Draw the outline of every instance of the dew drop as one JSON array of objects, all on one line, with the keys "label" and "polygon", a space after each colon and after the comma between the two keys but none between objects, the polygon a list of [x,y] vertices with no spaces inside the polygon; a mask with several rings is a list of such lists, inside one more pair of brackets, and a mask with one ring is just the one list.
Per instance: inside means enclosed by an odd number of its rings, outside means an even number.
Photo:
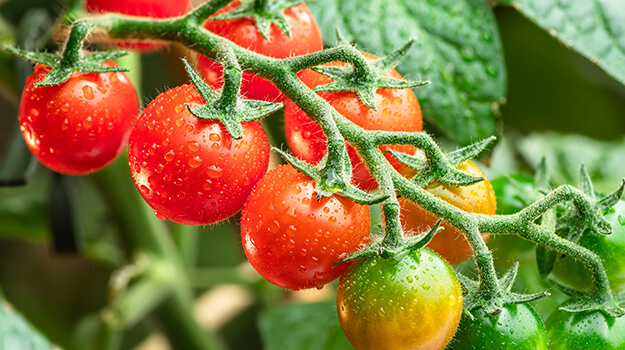
[{"label": "dew drop", "polygon": [[187,146],[191,152],[198,152],[200,149],[200,144],[196,141],[189,141],[187,144]]},{"label": "dew drop", "polygon": [[61,129],[63,130],[67,130],[69,127],[69,123],[68,119],[64,119],[61,124]]},{"label": "dew drop", "polygon": [[184,106],[182,105],[178,105],[174,107],[174,109],[176,113],[180,113],[184,110]]},{"label": "dew drop", "polygon": [[92,87],[88,85],[84,85],[82,89],[84,97],[89,100],[91,100],[95,98],[94,93]]},{"label": "dew drop", "polygon": [[150,191],[150,190],[147,186],[143,185],[141,185],[140,188],[140,192],[145,196],[149,195]]},{"label": "dew drop", "polygon": [[221,136],[220,135],[215,133],[212,133],[209,135],[209,139],[214,142],[217,142],[221,140]]},{"label": "dew drop", "polygon": [[181,118],[178,118],[175,122],[178,127],[182,126],[183,125],[185,121],[183,117],[179,117]]},{"label": "dew drop", "polygon": [[201,165],[203,161],[201,157],[197,156],[194,157],[189,159],[188,162],[189,166],[193,167],[191,168],[196,168],[200,166]]},{"label": "dew drop", "polygon": [[389,108],[385,108],[382,112],[382,113],[384,117],[388,117],[391,116],[391,110]]},{"label": "dew drop", "polygon": [[332,216],[330,216],[328,220],[329,223],[332,224],[336,223],[337,219],[336,217]]},{"label": "dew drop", "polygon": [[175,156],[175,152],[173,150],[169,150],[165,155],[165,160],[169,162],[173,160]]},{"label": "dew drop", "polygon": [[223,169],[220,168],[214,165],[212,165],[207,168],[207,175],[212,178],[220,178],[223,174]]},{"label": "dew drop", "polygon": [[69,103],[66,103],[61,106],[61,110],[64,112],[68,112],[69,110]]},{"label": "dew drop", "polygon": [[300,186],[298,185],[296,185],[291,188],[291,192],[294,194],[298,194],[301,193],[302,190]]},{"label": "dew drop", "polygon": [[85,129],[90,129],[93,125],[94,124],[93,120],[91,116],[88,116],[83,122],[83,127],[84,125]]}]

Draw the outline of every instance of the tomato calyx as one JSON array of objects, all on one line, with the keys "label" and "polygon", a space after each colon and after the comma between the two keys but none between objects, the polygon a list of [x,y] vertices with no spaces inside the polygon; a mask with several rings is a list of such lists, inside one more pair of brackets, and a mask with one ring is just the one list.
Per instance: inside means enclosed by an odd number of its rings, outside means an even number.
[{"label": "tomato calyx", "polygon": [[184,64],[192,82],[205,102],[206,104],[193,108],[187,103],[185,105],[193,115],[200,119],[213,120],[220,120],[223,124],[228,132],[233,138],[238,139],[243,138],[243,129],[242,122],[256,121],[282,108],[284,104],[265,101],[240,99],[238,96],[241,76],[241,68],[229,66],[224,71],[224,76],[226,83],[219,95],[193,70],[187,61],[183,59]]},{"label": "tomato calyx", "polygon": [[127,52],[121,51],[107,51],[88,54],[85,55],[82,50],[82,42],[89,30],[88,24],[84,21],[77,21],[73,26],[62,55],[39,52],[33,52],[11,47],[5,48],[15,55],[32,62],[42,64],[53,68],[42,81],[38,82],[35,86],[51,86],[58,85],[68,80],[75,72],[94,73],[124,72],[129,70],[119,67],[105,67],[100,64],[129,54]]},{"label": "tomato calyx", "polygon": [[[284,159],[294,167],[316,181],[315,189],[318,201],[323,197],[328,197],[336,193],[344,196],[354,201],[359,204],[371,205],[381,203],[389,197],[374,193],[370,193],[363,191],[350,183],[349,179],[351,176],[351,167],[347,154],[344,157],[347,163],[342,169],[338,170],[334,167],[327,164],[327,154],[316,167],[309,164],[278,148],[273,147],[273,150],[280,154]],[[345,167],[350,170],[345,171]]]},{"label": "tomato calyx", "polygon": [[488,315],[495,315],[499,313],[505,305],[527,303],[551,295],[547,291],[539,293],[528,294],[512,292],[511,290],[517,277],[519,264],[517,261],[501,278],[494,277],[497,281],[497,286],[496,290],[489,290],[483,287],[482,283],[474,280],[456,271],[456,273],[463,289],[463,300],[465,313],[473,320],[471,312],[479,308],[484,310]]},{"label": "tomato calyx", "polygon": [[[399,89],[413,88],[428,85],[431,81],[423,81],[407,80],[385,77],[384,75],[390,70],[397,66],[407,53],[417,39],[411,39],[406,44],[390,54],[359,67],[355,65],[348,64],[343,67],[331,66],[318,66],[311,69],[334,80],[333,82],[323,85],[316,86],[313,90],[316,92],[336,92],[355,91],[363,103],[377,112],[376,99],[376,90],[380,88]],[[341,34],[337,32],[337,36],[340,44],[343,40]],[[358,50],[350,46],[357,54],[362,55]],[[364,62],[366,57],[362,56]]]},{"label": "tomato calyx", "polygon": [[449,153],[429,162],[422,157],[420,153],[413,156],[390,149],[384,152],[392,155],[401,163],[417,172],[417,175],[413,177],[411,181],[421,188],[426,186],[431,182],[435,180],[454,186],[467,186],[485,180],[485,178],[472,176],[457,169],[458,165],[465,161],[475,157],[479,154],[496,139],[495,135],[483,140]]},{"label": "tomato calyx", "polygon": [[602,297],[593,291],[587,292],[583,292],[563,285],[552,279],[549,281],[559,290],[571,297],[572,299],[560,306],[559,310],[575,313],[600,310],[613,317],[619,317],[625,315],[625,294],[618,295],[608,298]]},{"label": "tomato calyx", "polygon": [[[443,220],[439,220],[429,231],[413,237],[403,239],[396,243],[391,243],[387,240],[379,239],[379,241],[370,243],[369,245],[357,251],[336,263],[336,265],[354,260],[376,256],[380,256],[386,259],[394,258],[398,259],[407,253],[415,251],[425,247],[432,239],[434,235],[443,229],[440,225]],[[383,231],[383,228],[379,228],[379,231]],[[377,236],[373,232],[372,236]]]},{"label": "tomato calyx", "polygon": [[253,18],[258,29],[261,34],[267,41],[271,41],[270,32],[271,23],[275,25],[290,38],[292,37],[291,29],[284,15],[284,10],[301,4],[305,2],[304,0],[252,0],[245,2],[240,6],[230,11],[211,18],[208,20],[228,20],[249,17]]}]

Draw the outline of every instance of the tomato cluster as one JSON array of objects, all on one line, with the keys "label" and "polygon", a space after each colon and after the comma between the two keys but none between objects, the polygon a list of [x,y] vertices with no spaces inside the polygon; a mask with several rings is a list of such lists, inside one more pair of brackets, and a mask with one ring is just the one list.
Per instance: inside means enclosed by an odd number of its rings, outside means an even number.
[{"label": "tomato cluster", "polygon": [[[547,333],[553,342],[549,349],[625,348],[625,337],[605,334],[623,334],[623,319],[614,319],[600,312],[573,314],[556,311],[547,322],[548,332],[535,311],[529,305],[507,305],[495,316],[479,308],[472,310],[472,317],[462,316],[463,298],[458,278],[450,266],[468,259],[474,253],[461,232],[443,221],[444,230],[433,237],[426,248],[394,252],[391,257],[375,255],[352,262],[338,263],[369,243],[370,221],[369,208],[337,193],[321,199],[316,190],[316,181],[288,164],[267,172],[269,160],[269,142],[258,121],[241,122],[242,137],[234,138],[221,120],[198,118],[192,109],[208,104],[196,85],[182,85],[161,93],[139,114],[138,96],[125,73],[76,73],[59,85],[36,87],[52,69],[38,64],[26,83],[20,106],[20,126],[29,149],[41,162],[56,172],[74,175],[88,174],[108,165],[129,145],[129,168],[137,189],[159,218],[189,225],[206,225],[225,220],[241,211],[241,240],[246,257],[259,274],[276,285],[293,290],[320,287],[340,277],[337,294],[337,312],[346,337],[356,349],[536,349],[547,349]],[[262,35],[251,18],[208,19],[203,27],[251,51],[274,58],[284,58],[322,50],[321,32],[306,5],[301,4],[282,11],[291,30],[290,37],[273,24],[268,38]],[[412,89],[378,89],[375,93],[375,109],[365,105],[355,91],[318,93],[339,113],[364,130],[420,132],[423,126],[421,108]],[[318,164],[327,152],[324,131],[293,102],[286,99],[271,82],[244,71],[241,95],[251,99],[286,102],[284,126],[289,146],[298,158],[312,164]],[[467,212],[495,215],[496,203],[493,189],[488,179],[469,186],[456,187],[435,181],[425,187],[426,192]],[[190,9],[190,3],[148,0],[130,2],[86,0],[88,12],[114,12],[156,18],[180,16]],[[585,235],[579,244],[600,254],[615,290],[624,289],[622,259],[614,258],[623,254],[623,235],[608,237]],[[402,229],[406,238],[429,230],[439,218],[403,197],[399,198]],[[347,145],[352,168],[352,182],[366,192],[378,186],[351,145]],[[553,275],[577,288],[589,277],[570,273],[573,269],[585,270],[566,257],[556,264]],[[222,88],[222,66],[202,56],[197,65],[207,83],[215,90]],[[310,89],[333,82],[331,78],[309,69],[297,74]],[[119,41],[110,44],[144,51],[159,48],[163,43]],[[622,201],[604,216],[619,230],[625,208]],[[416,174],[391,155],[386,153],[387,162],[407,178]],[[456,168],[472,176],[486,177],[476,164],[466,160]],[[414,155],[416,148],[409,145],[387,145],[379,148]],[[241,4],[235,1],[215,15],[236,10]],[[402,79],[398,72],[391,69],[384,77]],[[374,61],[379,58],[364,52],[365,60]],[[102,66],[115,67],[113,62],[105,62]],[[341,62],[328,66],[345,66]]]}]

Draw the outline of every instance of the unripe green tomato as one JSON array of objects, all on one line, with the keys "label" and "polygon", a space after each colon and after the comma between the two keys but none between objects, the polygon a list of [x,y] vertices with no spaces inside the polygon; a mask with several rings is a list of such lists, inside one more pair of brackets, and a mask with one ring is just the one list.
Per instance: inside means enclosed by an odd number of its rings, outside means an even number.
[{"label": "unripe green tomato", "polygon": [[462,297],[460,285],[454,272],[449,265],[437,254],[427,249],[421,249],[388,259],[378,256],[370,257],[352,264],[340,279],[337,294],[337,308],[341,326],[348,340],[356,350],[404,350],[408,349],[421,350],[431,350],[444,349],[455,333],[462,313]]},{"label": "unripe green tomato", "polygon": [[499,314],[492,316],[488,315],[482,308],[472,311],[473,321],[468,315],[463,315],[457,332],[447,349],[452,350],[488,350],[492,349],[503,350],[547,350],[547,336],[543,322],[530,305],[526,304],[505,305]]},{"label": "unripe green tomato", "polygon": [[593,311],[578,313],[572,313],[557,309],[549,316],[546,322],[546,326],[549,340],[549,350],[625,350],[625,316],[616,318],[609,316],[601,311]]}]

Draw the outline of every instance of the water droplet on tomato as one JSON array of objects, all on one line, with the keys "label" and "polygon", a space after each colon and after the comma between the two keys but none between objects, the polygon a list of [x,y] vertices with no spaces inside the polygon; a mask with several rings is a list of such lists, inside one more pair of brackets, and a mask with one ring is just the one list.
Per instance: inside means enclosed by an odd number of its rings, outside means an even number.
[{"label": "water droplet on tomato", "polygon": [[54,105],[54,100],[50,99],[52,100],[49,100],[46,104],[46,105],[48,109],[52,109]]},{"label": "water droplet on tomato", "polygon": [[155,210],[154,213],[157,218],[161,220],[167,220],[167,217],[164,215]]},{"label": "water droplet on tomato", "polygon": [[330,216],[328,220],[329,223],[332,224],[336,223],[337,219],[336,217],[332,216]]},{"label": "water droplet on tomato", "polygon": [[173,150],[169,150],[164,156],[165,160],[169,162],[173,160],[175,156],[175,152]]},{"label": "water droplet on tomato", "polygon": [[141,185],[140,188],[140,192],[145,196],[149,195],[150,191],[150,190],[147,186],[143,185]]},{"label": "water droplet on tomato", "polygon": [[188,149],[192,152],[198,152],[200,149],[200,144],[196,141],[189,141],[187,144]]},{"label": "water droplet on tomato", "polygon": [[161,122],[163,125],[164,126],[169,126],[171,122],[171,119],[170,118],[166,118],[161,121]]},{"label": "water droplet on tomato", "polygon": [[88,85],[84,85],[82,89],[84,97],[89,100],[91,100],[95,98],[94,93],[92,87]]},{"label": "water droplet on tomato", "polygon": [[291,192],[294,194],[298,194],[301,193],[302,190],[300,186],[298,185],[296,185],[291,188]]},{"label": "water droplet on tomato", "polygon": [[211,178],[220,178],[223,174],[223,169],[220,168],[214,165],[212,165],[208,167],[206,171],[207,175]]},{"label": "water droplet on tomato", "polygon": [[68,119],[64,119],[61,124],[61,129],[63,130],[67,130],[69,127],[69,123]]},{"label": "water droplet on tomato", "polygon": [[89,129],[94,125],[93,120],[91,116],[88,116],[83,122],[83,127],[84,125],[85,129]]},{"label": "water droplet on tomato", "polygon": [[221,136],[220,135],[215,133],[212,133],[209,135],[209,139],[214,142],[217,142],[221,140]]},{"label": "water droplet on tomato", "polygon": [[174,107],[174,109],[176,113],[180,113],[184,110],[184,106],[181,104],[182,105],[178,105]]},{"label": "water droplet on tomato", "polygon": [[196,168],[200,166],[201,165],[203,161],[201,157],[197,156],[194,157],[189,159],[188,162],[189,166],[193,167],[191,168]]},{"label": "water droplet on tomato", "polygon": [[393,104],[397,106],[398,106],[404,101],[399,97],[395,97],[393,100]]},{"label": "water droplet on tomato", "polygon": [[390,109],[389,108],[385,108],[382,113],[384,117],[388,117],[391,116],[392,113]]}]

